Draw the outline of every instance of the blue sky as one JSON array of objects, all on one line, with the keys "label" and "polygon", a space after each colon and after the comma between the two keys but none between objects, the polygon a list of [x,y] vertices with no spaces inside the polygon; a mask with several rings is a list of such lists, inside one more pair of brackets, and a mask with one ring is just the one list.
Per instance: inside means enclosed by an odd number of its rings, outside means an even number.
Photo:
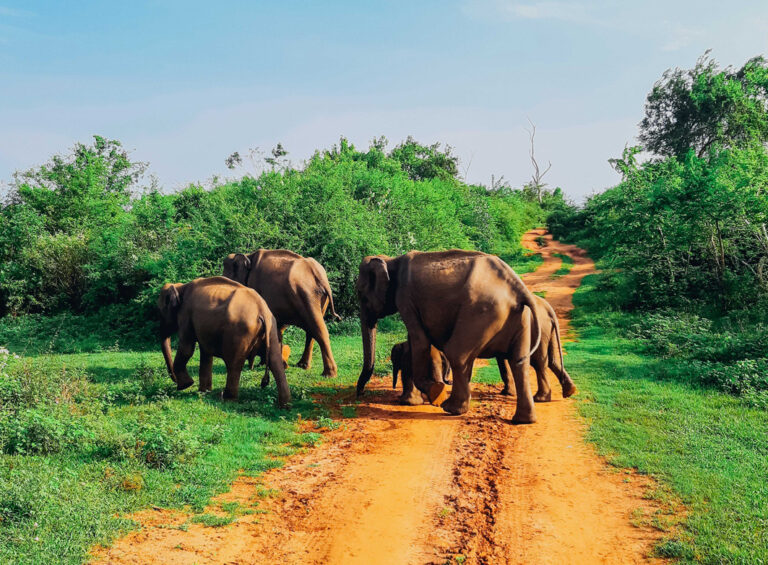
[{"label": "blue sky", "polygon": [[10,182],[14,171],[42,164],[47,158],[97,134],[121,140],[168,189],[229,174],[223,163],[228,154],[257,147],[267,150],[282,141],[295,164],[344,136],[364,147],[375,136],[384,135],[394,144],[411,135],[424,142],[446,142],[455,148],[468,181],[488,184],[493,173],[519,187],[529,178],[527,117],[537,125],[537,157],[553,166],[545,181],[562,187],[575,201],[618,180],[606,161],[634,141],[646,94],[667,67],[690,67],[707,48],[720,63],[739,65],[754,55],[768,53],[768,3],[763,0],[722,1],[559,1],[465,0],[447,1],[205,2],[165,0],[125,2],[0,2],[0,181]]}]

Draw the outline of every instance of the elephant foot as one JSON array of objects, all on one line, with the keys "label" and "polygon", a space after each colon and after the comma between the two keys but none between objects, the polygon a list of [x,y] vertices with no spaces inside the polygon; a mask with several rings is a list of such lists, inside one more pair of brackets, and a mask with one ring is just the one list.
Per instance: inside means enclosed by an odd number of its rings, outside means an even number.
[{"label": "elephant foot", "polygon": [[574,395],[578,392],[577,388],[573,382],[566,382],[562,387],[563,389],[562,394],[563,398],[567,398]]},{"label": "elephant foot", "polygon": [[239,395],[239,391],[235,390],[235,391],[228,390],[230,389],[225,388],[222,392],[222,399],[228,401],[232,401],[237,400]]},{"label": "elephant foot", "polygon": [[322,377],[327,378],[336,378],[337,376],[337,371],[336,369],[332,369],[330,370],[324,370],[322,374]]},{"label": "elephant foot", "polygon": [[511,423],[515,424],[530,424],[535,423],[537,419],[534,411],[532,410],[520,410],[516,411]]},{"label": "elephant foot", "polygon": [[302,369],[306,370],[310,369],[311,365],[311,363],[302,359],[295,365],[298,367]]},{"label": "elephant foot", "polygon": [[467,412],[469,408],[469,400],[463,401],[453,399],[449,397],[449,398],[440,405],[443,410],[449,414],[454,415],[461,415]]},{"label": "elephant foot", "polygon": [[533,397],[535,402],[550,402],[551,400],[551,391],[547,391],[545,392],[538,392]]},{"label": "elephant foot", "polygon": [[414,393],[410,395],[399,395],[398,400],[399,404],[405,405],[416,406],[421,405],[425,402],[421,395],[418,391],[414,391]]},{"label": "elephant foot", "polygon": [[194,382],[190,377],[182,378],[184,377],[180,377],[178,378],[177,379],[177,390],[179,391],[184,390],[188,388],[194,384]]},{"label": "elephant foot", "polygon": [[514,396],[513,392],[511,391],[509,387],[505,386],[500,392],[501,395],[508,396]]},{"label": "elephant foot", "polygon": [[201,386],[198,388],[199,392],[210,392],[212,391],[212,387],[210,386]]}]

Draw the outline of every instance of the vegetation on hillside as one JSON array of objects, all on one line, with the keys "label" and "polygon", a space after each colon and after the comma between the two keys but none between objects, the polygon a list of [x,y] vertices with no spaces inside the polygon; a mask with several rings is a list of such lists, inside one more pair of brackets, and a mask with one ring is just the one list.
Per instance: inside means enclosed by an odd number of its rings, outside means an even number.
[{"label": "vegetation on hillside", "polygon": [[[493,190],[464,183],[457,175],[457,158],[438,145],[424,146],[410,139],[387,152],[385,139],[378,139],[364,152],[343,140],[330,150],[316,152],[301,169],[287,166],[283,147],[276,148],[260,175],[215,184],[209,191],[197,184],[168,195],[156,187],[140,188],[138,182],[145,165],[133,162],[119,142],[97,137],[92,145],[78,144],[70,155],[56,157],[38,169],[17,175],[14,189],[0,209],[0,314],[100,313],[108,328],[124,334],[144,328],[157,292],[165,281],[181,282],[221,273],[221,261],[228,253],[266,248],[287,248],[320,261],[328,272],[338,310],[349,316],[356,312],[353,284],[361,257],[378,252],[395,255],[414,249],[431,250],[454,248],[477,249],[507,256],[520,255],[519,235],[542,219],[541,206],[519,191],[504,187]],[[233,167],[243,160],[235,154],[226,161]]]},{"label": "vegetation on hillside", "polygon": [[[654,311],[637,324],[635,335],[647,339],[648,347],[665,356],[685,362],[680,372],[691,383],[743,394],[768,390],[766,362],[768,355],[768,218],[768,102],[768,62],[761,58],[750,59],[741,69],[721,69],[705,55],[692,70],[669,70],[649,94],[640,134],[645,146],[625,149],[622,158],[612,161],[623,176],[621,184],[589,198],[583,206],[562,206],[550,215],[549,224],[556,237],[567,238],[587,248],[605,269],[599,287],[609,308]],[[637,158],[644,149],[654,152],[644,163]]]}]

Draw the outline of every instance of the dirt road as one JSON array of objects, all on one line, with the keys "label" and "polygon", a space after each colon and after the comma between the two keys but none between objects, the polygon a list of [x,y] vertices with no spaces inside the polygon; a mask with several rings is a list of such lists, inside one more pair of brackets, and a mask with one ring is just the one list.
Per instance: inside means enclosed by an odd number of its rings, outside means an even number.
[{"label": "dirt road", "polygon": [[[475,385],[469,414],[451,418],[433,406],[407,407],[396,405],[396,393],[389,388],[389,379],[375,379],[372,386],[387,393],[368,397],[346,429],[328,433],[325,444],[291,459],[285,467],[269,472],[259,479],[239,479],[222,499],[252,504],[259,491],[272,488],[279,494],[263,499],[258,507],[267,512],[245,516],[224,529],[191,525],[187,531],[156,526],[182,523],[186,516],[150,511],[138,515],[145,527],[98,554],[102,563],[150,563],[412,564],[476,563],[487,564],[610,564],[649,563],[645,557],[658,534],[650,529],[634,527],[630,522],[633,512],[651,512],[638,477],[626,483],[626,476],[606,466],[583,441],[583,426],[577,418],[572,399],[562,400],[556,379],[552,376],[553,402],[537,405],[538,423],[527,426],[512,426],[515,400],[498,395],[499,386]],[[535,239],[545,233],[541,230],[526,233],[524,245],[541,253],[545,262],[536,272],[523,277],[532,290],[543,290],[567,329],[572,294],[584,276],[594,271],[593,263],[580,249],[552,241],[540,249]],[[569,254],[575,263],[568,275],[551,279],[561,262],[553,253]]]}]

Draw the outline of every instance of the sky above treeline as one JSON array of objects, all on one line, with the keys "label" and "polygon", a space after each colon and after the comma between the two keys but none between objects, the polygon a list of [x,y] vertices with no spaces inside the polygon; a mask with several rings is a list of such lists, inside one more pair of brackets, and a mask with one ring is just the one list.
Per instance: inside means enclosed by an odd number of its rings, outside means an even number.
[{"label": "sky above treeline", "polygon": [[66,153],[76,141],[89,142],[94,133],[123,142],[137,160],[146,161],[162,187],[169,190],[234,174],[223,163],[229,154],[257,148],[267,151],[281,142],[297,166],[316,149],[331,148],[343,135],[359,147],[367,147],[372,137],[387,136],[392,147],[410,135],[424,143],[447,142],[461,159],[460,171],[468,182],[490,184],[492,174],[520,187],[530,178],[528,118],[537,126],[536,155],[542,165],[553,164],[544,181],[562,188],[575,202],[620,180],[607,162],[634,142],[647,93],[668,67],[691,68],[707,48],[722,65],[741,65],[752,56],[768,53],[768,1],[754,0],[538,2],[509,0],[212,2],[153,0],[131,2],[0,0],[0,182],[11,183],[13,172],[42,164],[54,153]]}]

